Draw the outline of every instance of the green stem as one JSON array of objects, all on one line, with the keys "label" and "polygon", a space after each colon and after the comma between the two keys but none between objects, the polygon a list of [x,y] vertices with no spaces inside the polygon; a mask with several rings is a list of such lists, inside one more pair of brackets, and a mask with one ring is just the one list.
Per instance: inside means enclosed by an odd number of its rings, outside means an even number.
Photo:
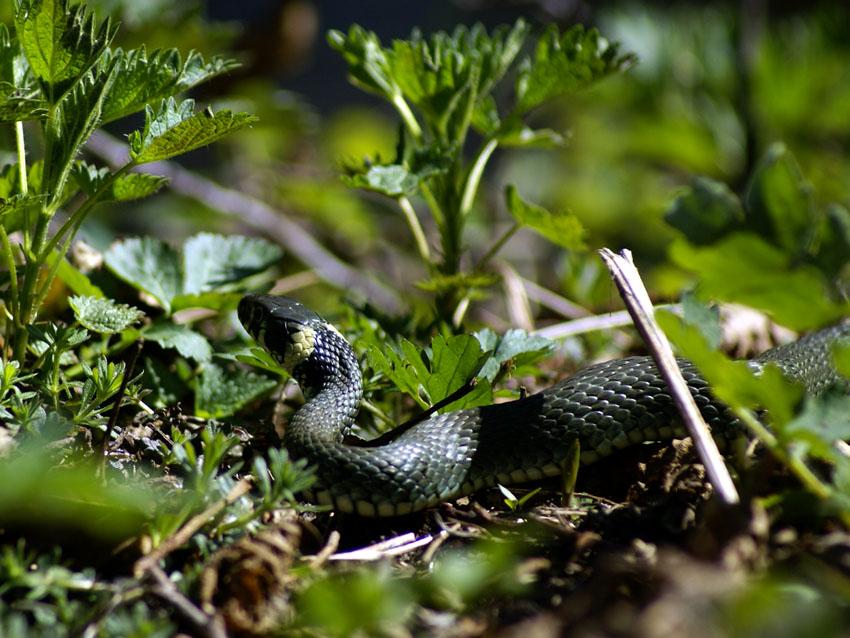
[{"label": "green stem", "polygon": [[430,266],[431,262],[430,250],[423,230],[413,207],[407,197],[399,197],[398,203],[402,211],[414,237],[420,256],[425,263]]},{"label": "green stem", "polygon": [[789,455],[776,438],[748,409],[741,407],[736,407],[733,412],[753,433],[757,438],[763,442],[770,452],[793,472],[805,487],[821,500],[826,500],[833,494],[829,486],[823,483],[799,458]]},{"label": "green stem", "polygon": [[395,94],[392,98],[391,102],[397,110],[409,131],[416,141],[421,143],[423,139],[423,132],[416,118],[401,94]]},{"label": "green stem", "polygon": [[465,182],[461,199],[460,208],[460,212],[461,216],[465,216],[470,211],[476,195],[484,169],[490,157],[498,145],[498,141],[494,138],[487,142],[479,152],[473,164],[470,169]]},{"label": "green stem", "polygon": [[481,259],[475,269],[477,272],[481,272],[487,264],[498,252],[502,247],[522,226],[518,223],[514,223],[497,241]]}]

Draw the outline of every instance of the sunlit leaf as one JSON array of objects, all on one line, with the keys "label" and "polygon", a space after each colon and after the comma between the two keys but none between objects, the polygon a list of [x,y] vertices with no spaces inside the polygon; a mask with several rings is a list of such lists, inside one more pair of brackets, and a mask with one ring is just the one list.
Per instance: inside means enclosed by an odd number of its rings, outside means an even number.
[{"label": "sunlit leaf", "polygon": [[50,103],[57,104],[68,91],[72,89],[99,60],[117,31],[117,26],[113,26],[110,19],[105,20],[98,28],[93,14],[85,9],[81,4],[69,8],[65,0],[22,0],[19,4],[15,15],[17,35],[33,71],[43,88],[44,94]]},{"label": "sunlit leaf", "polygon": [[117,333],[140,321],[144,316],[143,312],[131,306],[124,304],[120,304],[109,298],[104,298],[80,296],[72,296],[68,300],[77,321],[90,330],[99,333]]},{"label": "sunlit leaf", "polygon": [[104,255],[104,263],[114,274],[131,285],[152,295],[169,314],[171,310],[171,300],[183,291],[183,275],[179,256],[176,250],[166,243],[151,237],[133,238],[114,243]]},{"label": "sunlit leaf", "polygon": [[195,413],[202,418],[221,418],[231,415],[260,396],[270,391],[279,384],[280,380],[239,368],[227,368],[208,362],[196,383],[195,396]]},{"label": "sunlit leaf", "polygon": [[505,192],[507,208],[519,224],[528,226],[554,243],[571,250],[581,250],[585,248],[584,239],[585,231],[577,217],[566,211],[559,213],[553,213],[540,206],[523,201],[518,194],[516,187],[508,185]]},{"label": "sunlit leaf", "polygon": [[183,325],[162,321],[153,324],[142,332],[142,336],[147,340],[155,342],[164,348],[175,348],[180,355],[200,363],[209,362],[212,356],[212,349],[209,342],[200,334]]},{"label": "sunlit leaf", "polygon": [[676,199],[665,214],[665,221],[684,234],[692,244],[701,245],[710,244],[733,230],[741,228],[745,215],[739,199],[725,184],[703,176],[697,176],[694,180],[692,186]]},{"label": "sunlit leaf", "polygon": [[183,246],[183,267],[184,275],[183,294],[199,294],[245,278],[263,271],[281,260],[283,253],[279,246],[261,238],[253,238],[242,236],[225,236],[209,233],[200,233],[188,239]]},{"label": "sunlit leaf", "polygon": [[502,364],[510,361],[514,367],[519,367],[537,362],[551,353],[554,343],[549,339],[537,336],[532,336],[523,330],[517,329],[511,329],[501,336],[489,329],[484,329],[474,335],[478,340],[483,351],[492,353],[480,370],[479,374],[492,382],[496,377]]},{"label": "sunlit leaf", "polygon": [[[130,173],[121,176],[112,182],[100,196],[100,201],[124,201],[146,197],[152,195],[165,185],[170,180],[165,177],[141,173]],[[108,168],[104,167],[99,168],[89,165],[84,162],[76,162],[72,168],[71,175],[83,191],[89,196],[93,195],[108,182],[112,174]]]}]

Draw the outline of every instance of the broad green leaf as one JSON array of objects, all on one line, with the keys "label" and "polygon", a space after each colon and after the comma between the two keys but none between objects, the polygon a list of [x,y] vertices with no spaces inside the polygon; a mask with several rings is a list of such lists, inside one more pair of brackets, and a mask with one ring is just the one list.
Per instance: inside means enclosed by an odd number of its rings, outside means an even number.
[{"label": "broad green leaf", "polygon": [[263,271],[281,260],[283,253],[279,246],[260,238],[251,238],[243,236],[225,236],[208,233],[201,233],[188,239],[183,246],[183,266],[184,276],[183,293],[197,295],[243,279]]},{"label": "broad green leaf", "polygon": [[162,321],[153,324],[141,333],[145,339],[158,343],[162,348],[175,348],[179,354],[187,358],[192,359],[199,363],[206,363],[210,361],[212,356],[212,349],[208,341],[200,334],[183,325]]},{"label": "broad green leaf", "polygon": [[150,237],[128,239],[114,243],[104,255],[104,263],[118,277],[138,289],[147,292],[155,298],[167,313],[171,315],[171,300],[183,291],[183,277],[179,255],[176,250],[166,243]]},{"label": "broad green leaf", "polygon": [[208,292],[199,294],[182,294],[173,298],[171,302],[172,312],[176,312],[187,309],[194,308],[203,308],[220,312],[235,310],[243,295],[242,293],[230,292],[225,293],[221,292]]},{"label": "broad green leaf", "polygon": [[505,146],[539,148],[559,148],[565,146],[569,136],[550,129],[533,129],[523,124],[520,126],[508,129],[500,132],[498,138],[500,145]]},{"label": "broad green leaf", "polygon": [[701,297],[741,303],[764,311],[779,323],[797,329],[815,328],[837,320],[847,312],[847,306],[830,301],[828,283],[817,269],[808,265],[795,263],[793,259],[760,237],[746,233],[734,233],[708,247],[695,247],[681,240],[676,241],[671,245],[670,257],[681,267],[697,274],[699,283],[697,292]]},{"label": "broad green leaf", "polygon": [[811,236],[808,230],[813,221],[813,202],[810,187],[805,181],[798,165],[793,157],[783,144],[777,143],[771,146],[760,162],[753,177],[746,199],[748,211],[747,224],[750,229],[761,236],[767,238],[788,252],[794,254],[806,249]]},{"label": "broad green leaf", "polygon": [[41,97],[37,95],[37,86],[28,63],[18,40],[10,35],[6,25],[0,25],[0,122],[8,122],[38,119],[43,119],[47,113],[47,106]]},{"label": "broad green leaf", "polygon": [[223,359],[230,359],[265,370],[279,377],[289,378],[289,373],[277,363],[265,349],[258,347],[246,347],[241,350],[228,353],[220,353],[216,355]]},{"label": "broad green leaf", "polygon": [[16,194],[6,198],[0,196],[0,222],[8,235],[23,228],[27,223],[27,219],[34,219],[38,208],[43,201],[45,197],[28,193],[27,195],[20,194]]},{"label": "broad green leaf", "polygon": [[[110,184],[104,193],[100,195],[100,201],[124,201],[146,197],[155,193],[168,182],[168,178],[154,175],[139,173],[130,173],[121,176]],[[104,167],[99,168],[89,165],[84,162],[76,162],[71,171],[71,175],[86,195],[92,196],[110,180],[112,173],[108,168]]]},{"label": "broad green leaf", "polygon": [[93,332],[110,334],[120,332],[140,321],[144,316],[143,312],[131,306],[124,304],[120,304],[109,298],[81,296],[72,296],[68,300],[77,321]]},{"label": "broad green leaf", "polygon": [[540,206],[523,201],[519,196],[517,190],[513,185],[508,185],[505,192],[507,208],[519,224],[528,226],[554,243],[571,250],[581,250],[585,248],[584,239],[585,231],[577,217],[566,211],[558,214],[553,213]]},{"label": "broad green leaf", "polygon": [[401,165],[394,164],[392,165],[381,165],[371,166],[365,174],[359,174],[351,176],[342,176],[343,181],[347,186],[375,191],[394,198],[401,197],[410,193],[418,187],[420,180],[419,176],[410,172]]},{"label": "broad green leaf", "polygon": [[[463,334],[449,337],[437,336],[432,340],[430,359],[430,375],[421,380],[433,403],[441,401],[464,386],[467,382],[479,375],[482,367],[489,357],[491,353],[482,351],[479,341],[472,335]],[[459,399],[442,408],[441,412],[447,412],[467,407],[492,403],[492,392],[489,384],[485,379],[481,379],[470,392]]]},{"label": "broad green leaf", "polygon": [[831,460],[835,457],[835,441],[845,441],[850,439],[850,396],[827,393],[825,397],[808,397],[801,412],[778,431],[783,437],[794,441],[796,446],[804,442],[807,449],[795,449],[800,455],[807,452],[822,459]]},{"label": "broad green leaf", "polygon": [[154,51],[148,56],[144,45],[137,49],[125,52],[119,49],[104,56],[104,62],[113,56],[119,59],[116,70],[116,81],[103,105],[103,121],[107,122],[121,118],[144,109],[148,104],[157,103],[234,68],[236,63],[215,56],[207,64],[199,53],[194,51],[190,52],[184,64],[177,49]]},{"label": "broad green leaf", "polygon": [[481,368],[479,375],[486,378],[491,382],[495,379],[500,369],[501,365],[509,361],[517,368],[535,363],[551,353],[554,343],[549,339],[537,336],[531,336],[523,330],[517,329],[510,329],[501,337],[489,329],[484,329],[474,334],[483,351],[491,353],[487,361]]},{"label": "broad green leaf", "polygon": [[850,211],[840,205],[834,204],[828,207],[820,223],[816,261],[828,276],[835,277],[842,272],[850,260]]},{"label": "broad green leaf", "polygon": [[423,409],[429,407],[429,401],[421,395],[425,388],[420,381],[421,376],[429,371],[422,361],[420,350],[415,345],[406,340],[402,340],[399,348],[386,344],[379,345],[370,344],[368,351],[371,366],[382,371],[386,377],[402,391],[415,399]]},{"label": "broad green leaf", "polygon": [[41,84],[47,100],[57,105],[66,93],[71,90],[98,61],[105,51],[117,31],[117,26],[113,27],[109,18],[98,27],[93,14],[80,5],[68,8],[66,0],[21,0],[15,15],[17,35],[35,76]]},{"label": "broad green leaf", "polygon": [[230,110],[222,110],[217,113],[206,110],[193,114],[194,102],[186,99],[178,106],[172,97],[162,102],[156,111],[149,106],[146,107],[146,122],[143,130],[132,133],[129,137],[131,158],[138,164],[164,160],[209,144],[230,133],[250,125],[258,119],[254,116],[246,113],[233,114]]},{"label": "broad green leaf", "polygon": [[230,369],[213,363],[207,363],[196,383],[195,394],[195,414],[202,418],[223,418],[233,414],[279,384],[279,380],[239,368]]},{"label": "broad green leaf", "polygon": [[347,34],[337,30],[330,30],[327,35],[328,44],[340,53],[349,66],[349,77],[352,82],[368,91],[379,94],[391,100],[401,93],[392,76],[386,54],[376,34],[365,30],[357,24],[351,26]]},{"label": "broad green leaf", "polygon": [[555,24],[546,29],[538,43],[533,58],[526,59],[519,69],[516,82],[516,93],[517,97],[516,112],[524,113],[551,99],[576,92],[613,73],[624,70],[636,62],[636,57],[632,54],[620,55],[618,45],[609,43],[594,29],[587,30],[581,25],[574,26],[561,37]]},{"label": "broad green leaf", "polygon": [[745,215],[739,199],[725,184],[703,176],[697,176],[690,187],[674,201],[664,216],[666,222],[684,234],[691,243],[697,245],[710,244],[732,231],[742,227]]}]

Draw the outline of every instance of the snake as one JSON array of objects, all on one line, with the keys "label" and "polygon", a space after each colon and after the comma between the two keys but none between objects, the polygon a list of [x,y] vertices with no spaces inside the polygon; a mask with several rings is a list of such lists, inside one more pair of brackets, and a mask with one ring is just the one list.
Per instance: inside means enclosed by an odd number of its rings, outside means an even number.
[{"label": "snake", "polygon": [[[542,391],[512,401],[433,414],[377,446],[350,443],[346,438],[354,423],[363,397],[361,370],[353,348],[336,328],[295,299],[267,294],[245,295],[238,304],[238,317],[248,333],[297,381],[304,396],[304,404],[292,414],[282,439],[291,458],[303,458],[315,471],[315,482],[301,494],[308,502],[367,517],[382,517],[406,515],[495,485],[512,485],[559,475],[577,454],[580,465],[588,465],[625,448],[646,442],[664,442],[687,434],[662,375],[650,356],[633,356],[595,364]],[[802,383],[808,392],[816,394],[840,379],[831,362],[834,343],[850,336],[850,325],[839,324],[766,351],[748,361],[757,372],[769,364],[777,365],[788,378]],[[743,427],[729,408],[714,397],[709,386],[696,367],[683,358],[676,361],[702,415],[722,450],[741,438]]]}]

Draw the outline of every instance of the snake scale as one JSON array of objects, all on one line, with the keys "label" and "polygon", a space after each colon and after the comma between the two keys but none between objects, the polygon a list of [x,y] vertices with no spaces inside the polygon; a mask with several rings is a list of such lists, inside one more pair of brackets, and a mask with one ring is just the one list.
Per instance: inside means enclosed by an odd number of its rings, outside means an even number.
[{"label": "snake scale", "polygon": [[[515,401],[433,415],[378,447],[359,447],[342,442],[354,421],[362,396],[361,372],[352,348],[336,329],[308,308],[291,299],[272,295],[247,295],[239,303],[238,314],[247,331],[296,379],[305,397],[305,404],[293,415],[283,439],[291,456],[305,459],[316,468],[316,481],[304,495],[309,501],[366,516],[395,516],[417,511],[490,485],[518,483],[558,475],[578,439],[581,464],[588,464],[628,446],[647,441],[663,441],[685,434],[667,387],[650,357],[630,357],[593,365],[543,391]],[[751,360],[753,367],[775,362],[789,378],[802,381],[810,392],[816,393],[837,379],[831,363],[831,344],[850,335],[850,326],[838,325],[769,350]],[[680,358],[679,364],[691,392],[720,446],[739,436],[741,431],[729,409],[713,398],[707,383],[692,364]]]}]

